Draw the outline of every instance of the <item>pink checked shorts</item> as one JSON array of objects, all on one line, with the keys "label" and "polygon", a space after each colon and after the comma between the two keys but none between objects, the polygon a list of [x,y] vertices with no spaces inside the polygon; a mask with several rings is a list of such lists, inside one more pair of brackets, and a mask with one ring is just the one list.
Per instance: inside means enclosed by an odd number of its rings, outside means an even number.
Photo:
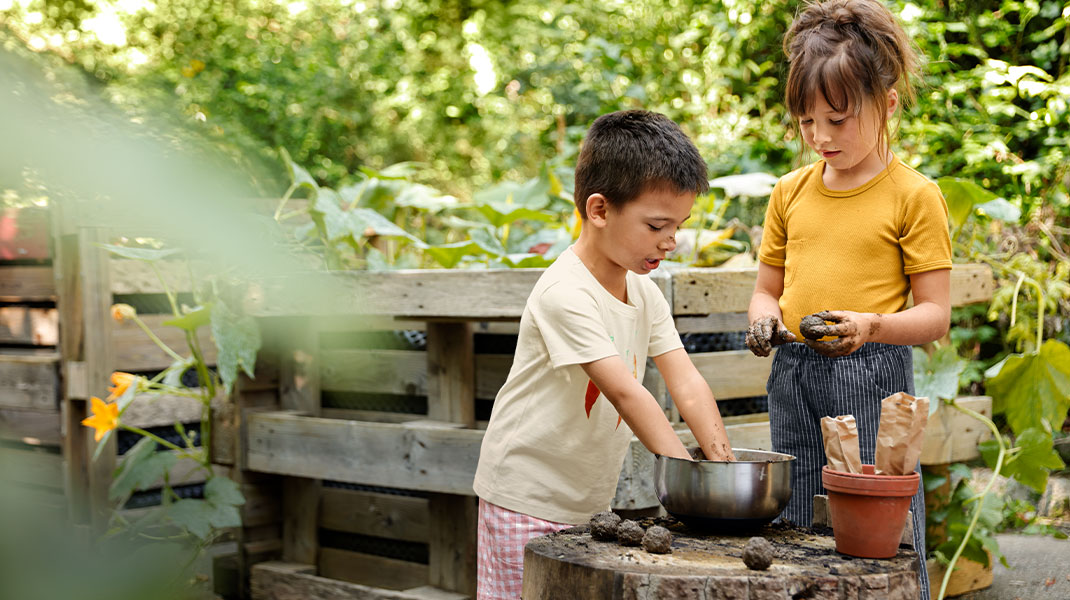
[{"label": "pink checked shorts", "polygon": [[516,600],[521,597],[524,549],[527,542],[535,537],[568,528],[571,524],[559,523],[542,520],[506,509],[480,499],[478,517],[477,600]]}]

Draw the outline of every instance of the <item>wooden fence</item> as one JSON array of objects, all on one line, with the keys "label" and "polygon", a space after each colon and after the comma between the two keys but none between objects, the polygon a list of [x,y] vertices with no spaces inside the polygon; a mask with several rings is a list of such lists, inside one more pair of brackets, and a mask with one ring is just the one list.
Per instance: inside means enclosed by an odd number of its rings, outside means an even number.
[{"label": "wooden fence", "polygon": [[[217,569],[235,582],[226,592],[260,598],[302,597],[457,598],[474,595],[476,500],[470,488],[490,405],[511,364],[517,325],[525,300],[542,270],[438,271],[308,274],[256,281],[247,305],[258,317],[264,343],[253,380],[242,378],[231,398],[219,398],[214,417],[214,462],[239,484],[248,501],[242,508],[243,526],[229,533]],[[110,257],[97,244],[108,239],[108,231],[55,215],[51,263],[0,263],[0,415],[0,455],[15,454],[26,470],[27,490],[47,494],[52,505],[78,526],[93,530],[106,521],[107,489],[120,446],[113,435],[100,461],[89,461],[95,447],[90,431],[81,426],[89,396],[106,394],[107,376],[115,370],[152,374],[172,362],[137,329],[111,321],[107,309],[114,300],[150,304],[163,290],[144,263]],[[741,332],[754,280],[753,269],[683,269],[654,276],[673,309],[678,329],[685,335]],[[762,398],[771,362],[739,349],[690,354],[723,407]],[[653,457],[634,440],[612,505],[621,511],[657,511],[652,485]],[[973,457],[981,431],[938,412],[924,461],[947,462]],[[127,421],[148,428],[199,418],[198,406],[176,396],[148,403],[140,397],[125,416]],[[952,271],[953,305],[988,300],[994,287],[988,268],[963,264]],[[726,418],[730,438],[736,447],[769,448],[768,416],[753,410]],[[686,442],[691,442],[654,368],[649,368],[646,383]],[[165,317],[141,311],[154,330],[181,348],[181,331],[159,326]],[[189,290],[184,268],[162,268],[176,290]],[[330,287],[334,293],[294,301],[289,290]],[[197,485],[197,473],[179,474],[180,484]],[[984,410],[986,398],[972,403]]]}]

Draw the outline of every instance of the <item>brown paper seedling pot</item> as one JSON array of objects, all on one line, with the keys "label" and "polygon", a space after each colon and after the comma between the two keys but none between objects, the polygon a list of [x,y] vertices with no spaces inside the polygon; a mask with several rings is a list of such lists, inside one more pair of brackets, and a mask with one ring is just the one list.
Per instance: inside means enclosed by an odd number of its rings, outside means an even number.
[{"label": "brown paper seedling pot", "polygon": [[917,472],[900,476],[874,475],[874,465],[864,464],[860,474],[834,471],[825,466],[822,471],[822,482],[827,491],[831,524],[834,534],[836,549],[840,553],[863,558],[891,558],[896,555],[909,510],[912,496],[918,491],[920,476]]}]

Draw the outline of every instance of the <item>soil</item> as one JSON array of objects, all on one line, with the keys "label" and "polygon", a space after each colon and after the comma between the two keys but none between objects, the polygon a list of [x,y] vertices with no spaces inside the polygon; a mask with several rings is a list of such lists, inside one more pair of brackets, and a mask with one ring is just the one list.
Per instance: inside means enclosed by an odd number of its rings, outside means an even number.
[{"label": "soil", "polygon": [[617,528],[617,538],[619,543],[623,546],[638,546],[642,543],[645,532],[643,528],[633,520],[623,520]]},{"label": "soil", "polygon": [[823,328],[826,324],[826,321],[815,315],[809,315],[802,318],[800,322],[800,331],[806,339],[814,340],[818,340],[824,337],[824,333],[820,333],[814,330],[819,327]]},{"label": "soil", "polygon": [[756,570],[767,570],[772,563],[775,554],[775,549],[769,541],[762,537],[751,537],[745,546],[742,553],[742,559],[744,563],[749,569]]},{"label": "soil", "polygon": [[668,529],[660,526],[651,526],[646,532],[642,539],[642,546],[647,552],[655,554],[666,554],[671,552],[672,536]]},{"label": "soil", "polygon": [[616,514],[610,511],[604,511],[594,515],[590,522],[590,530],[592,538],[602,541],[616,541],[617,529],[622,519]]}]

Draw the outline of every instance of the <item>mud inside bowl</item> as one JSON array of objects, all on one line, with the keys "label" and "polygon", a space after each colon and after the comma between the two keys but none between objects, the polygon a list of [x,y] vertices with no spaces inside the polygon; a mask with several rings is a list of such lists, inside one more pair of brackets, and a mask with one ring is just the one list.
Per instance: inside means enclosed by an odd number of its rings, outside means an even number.
[{"label": "mud inside bowl", "polygon": [[655,493],[667,512],[685,524],[689,529],[707,532],[743,532],[760,528],[774,519],[781,513],[791,497],[791,469],[796,457],[787,454],[749,449],[732,449],[737,458],[736,462],[706,460],[699,447],[688,449],[694,461],[655,455]]}]

